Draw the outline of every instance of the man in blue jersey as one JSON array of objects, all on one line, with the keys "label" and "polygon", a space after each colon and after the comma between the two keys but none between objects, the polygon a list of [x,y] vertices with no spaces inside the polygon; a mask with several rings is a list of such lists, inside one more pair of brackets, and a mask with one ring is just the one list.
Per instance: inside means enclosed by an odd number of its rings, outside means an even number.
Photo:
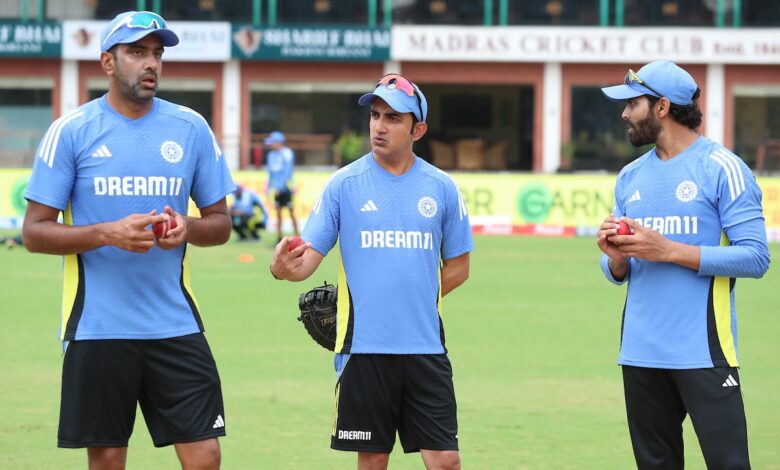
[{"label": "man in blue jersey", "polygon": [[[42,139],[25,196],[29,202],[23,228],[24,243],[30,251],[64,256],[64,286],[60,338],[65,346],[58,447],[87,448],[89,468],[124,468],[137,407],[139,403],[155,446],[174,445],[183,468],[219,468],[221,455],[217,437],[225,435],[225,419],[219,375],[206,339],[197,302],[191,289],[187,245],[210,246],[227,242],[232,228],[225,198],[235,188],[218,144],[204,118],[190,109],[155,98],[161,71],[163,50],[180,42],[159,15],[143,11],[119,14],[102,32],[100,63],[109,80],[109,92],[56,120]],[[156,237],[151,226],[174,218],[177,226]],[[190,197],[200,209],[200,218],[185,216]]]},{"label": "man in blue jersey", "polygon": [[274,131],[264,141],[265,145],[270,146],[271,150],[267,154],[266,162],[268,171],[268,191],[273,192],[277,219],[277,235],[278,241],[282,240],[282,209],[287,207],[293,227],[295,235],[298,235],[297,221],[294,212],[291,187],[295,162],[293,150],[285,145],[286,138],[282,132]]},{"label": "man in blue jersey", "polygon": [[465,204],[452,178],[413,154],[413,144],[426,134],[427,102],[418,87],[399,74],[384,75],[372,93],[364,94],[358,104],[370,107],[371,152],[335,173],[314,205],[302,236],[307,243],[288,252],[289,236],[277,245],[270,273],[281,280],[300,281],[310,276],[339,239],[340,254],[336,351],[335,363],[337,375],[335,414],[331,442],[334,449],[358,452],[358,469],[386,469],[397,431],[405,452],[420,452],[427,468],[459,469],[456,407],[451,368],[446,352],[442,319],[442,297],[467,280],[473,243]]},{"label": "man in blue jersey", "polygon": [[234,201],[230,209],[233,230],[237,233],[239,240],[260,240],[259,230],[265,227],[268,215],[265,206],[260,197],[257,193],[248,188],[238,185],[234,195]]},{"label": "man in blue jersey", "polygon": [[[670,61],[651,62],[635,72],[630,69],[623,84],[601,89],[611,100],[627,102],[623,114],[629,139],[636,146],[655,144],[654,148],[624,168],[616,178],[614,211],[601,225],[596,242],[604,254],[601,263],[606,278],[617,285],[628,281],[619,360],[622,367],[629,429],[637,465],[640,469],[683,469],[682,421],[689,414],[709,469],[750,469],[745,416],[738,371],[734,286],[737,277],[761,278],[768,268],[769,259],[760,190],[751,172],[743,161],[726,148],[696,133],[702,118],[697,102],[700,92],[694,79],[684,70]],[[617,235],[618,221],[625,221],[634,234]]]}]

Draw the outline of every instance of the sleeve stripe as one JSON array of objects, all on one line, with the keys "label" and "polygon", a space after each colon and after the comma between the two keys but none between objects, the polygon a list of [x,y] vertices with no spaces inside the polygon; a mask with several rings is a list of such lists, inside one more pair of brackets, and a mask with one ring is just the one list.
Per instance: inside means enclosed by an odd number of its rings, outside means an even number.
[{"label": "sleeve stripe", "polygon": [[460,208],[460,220],[463,220],[464,217],[467,216],[467,211],[464,199],[463,199],[461,191],[458,189],[456,189],[458,193],[458,197]]},{"label": "sleeve stripe", "polygon": [[717,162],[724,169],[727,179],[732,202],[744,192],[744,179],[742,179],[742,185],[740,186],[741,173],[734,162],[726,155],[719,151],[717,151],[710,155],[710,158]]},{"label": "sleeve stripe", "polygon": [[[741,192],[744,192],[746,190],[744,176],[739,164],[739,159],[733,154],[722,149],[715,152],[727,158],[727,161],[731,162],[733,168],[735,172],[739,177],[739,183],[738,187],[741,188]],[[736,177],[735,180],[736,183]]]},{"label": "sleeve stripe", "polygon": [[206,125],[208,129],[212,139],[213,147],[216,158],[216,160],[219,160],[219,157],[223,154],[217,142],[215,135],[212,130],[208,123],[202,115],[191,109],[184,106],[179,106],[179,111],[190,113],[200,118]]},{"label": "sleeve stripe", "polygon": [[57,147],[59,138],[65,125],[71,121],[83,115],[83,111],[78,110],[65,115],[58,119],[51,125],[44,138],[41,144],[38,156],[42,158],[43,160],[50,168],[53,167],[53,162]]},{"label": "sleeve stripe", "polygon": [[318,197],[315,202],[312,208],[312,213],[317,214],[319,213],[324,195],[327,188],[338,174],[343,172],[347,170],[347,167],[343,167],[334,173],[328,180],[325,184],[320,192]]},{"label": "sleeve stripe", "polygon": [[464,217],[467,216],[467,211],[464,199],[463,200],[462,194],[460,190],[452,177],[448,173],[438,168],[437,167],[436,171],[446,176],[454,185],[458,195],[459,211],[460,220],[463,220]]}]

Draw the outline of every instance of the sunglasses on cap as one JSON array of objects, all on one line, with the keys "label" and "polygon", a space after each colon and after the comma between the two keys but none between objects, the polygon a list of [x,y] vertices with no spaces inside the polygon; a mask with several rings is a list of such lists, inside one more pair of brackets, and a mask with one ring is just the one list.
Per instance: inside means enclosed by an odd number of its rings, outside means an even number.
[{"label": "sunglasses on cap", "polygon": [[424,122],[425,118],[422,108],[422,101],[416,87],[406,78],[399,74],[393,73],[382,76],[375,87],[384,86],[388,89],[398,89],[405,93],[411,97],[416,97],[419,111],[419,120]]},{"label": "sunglasses on cap", "polygon": [[106,44],[115,33],[123,27],[138,29],[165,29],[167,26],[165,20],[160,16],[152,12],[145,11],[141,12],[136,12],[121,19],[111,30],[106,36],[102,44]]},{"label": "sunglasses on cap", "polygon": [[634,82],[639,84],[656,94],[659,98],[665,96],[653,88],[638,76],[636,72],[631,69],[629,69],[625,77],[624,82],[627,86]]}]

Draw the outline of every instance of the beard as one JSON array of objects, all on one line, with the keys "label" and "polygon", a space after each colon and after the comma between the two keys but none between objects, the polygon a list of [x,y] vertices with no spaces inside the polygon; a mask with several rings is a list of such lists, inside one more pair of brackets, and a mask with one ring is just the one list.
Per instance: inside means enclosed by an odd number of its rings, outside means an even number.
[{"label": "beard", "polygon": [[[159,82],[159,78],[156,73],[152,72],[143,74],[141,78],[132,83],[130,79],[125,74],[117,62],[114,74],[115,76],[116,82],[123,96],[132,101],[140,104],[144,104],[151,100],[156,94],[157,87]],[[141,81],[145,77],[147,77],[151,75],[155,76],[155,85],[153,89],[143,87]]]},{"label": "beard", "polygon": [[628,124],[627,134],[632,145],[636,147],[641,147],[645,145],[655,143],[660,133],[661,127],[660,123],[658,121],[652,114],[648,113],[648,116],[634,125]]}]

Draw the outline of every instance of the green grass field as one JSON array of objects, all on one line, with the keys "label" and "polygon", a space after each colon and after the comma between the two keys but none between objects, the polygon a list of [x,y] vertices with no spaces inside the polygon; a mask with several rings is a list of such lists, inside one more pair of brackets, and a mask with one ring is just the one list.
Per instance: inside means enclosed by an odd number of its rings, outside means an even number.
[{"label": "green grass field", "polygon": [[[445,323],[459,406],[460,442],[464,469],[628,469],[634,466],[624,413],[620,370],[616,363],[624,290],[605,281],[598,266],[599,252],[593,239],[477,237],[469,282],[445,298]],[[335,261],[329,258],[308,282],[295,284],[273,280],[267,271],[272,251],[268,245],[231,243],[223,247],[192,250],[193,283],[223,381],[228,437],[222,440],[224,469],[354,469],[355,455],[329,450],[334,380],[331,354],[312,343],[296,319],[298,293],[324,280],[335,280]],[[2,375],[0,389],[0,469],[85,469],[85,451],[56,449],[61,356],[57,335],[62,272],[59,257],[29,254],[20,248],[0,251],[0,316]],[[775,266],[763,280],[739,280],[737,285],[743,389],[747,410],[753,468],[780,469],[780,375],[776,366],[780,353],[780,273]],[[178,468],[173,448],[154,449],[139,412],[128,460],[128,468]],[[686,424],[687,468],[705,468],[691,427]],[[398,445],[389,462],[392,469],[423,468],[418,454],[403,455]],[[254,254],[255,263],[239,263],[241,253]],[[780,244],[771,246],[774,259],[780,257]]]}]

